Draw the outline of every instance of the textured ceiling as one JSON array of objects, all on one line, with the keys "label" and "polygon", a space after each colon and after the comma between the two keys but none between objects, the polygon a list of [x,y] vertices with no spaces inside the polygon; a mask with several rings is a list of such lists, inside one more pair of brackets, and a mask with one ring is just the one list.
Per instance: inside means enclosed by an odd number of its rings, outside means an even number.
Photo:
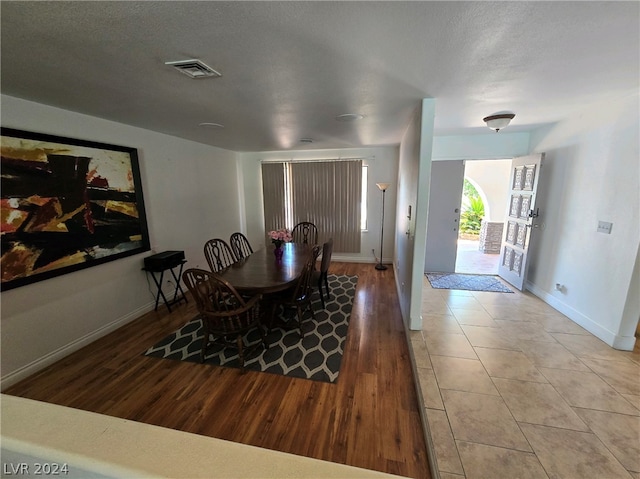
[{"label": "textured ceiling", "polygon": [[[640,28],[640,2],[454,2],[225,2],[203,1],[59,2],[1,1],[1,93],[237,151],[352,147],[398,143],[413,111],[423,97],[436,98],[435,134],[470,134],[487,132],[481,118],[494,112],[511,111],[517,114],[508,131],[528,131],[568,116],[586,104],[639,91]],[[164,62],[197,58],[223,74],[222,78],[193,80],[169,67]],[[363,114],[363,120],[342,123],[334,117],[346,113]],[[203,121],[225,125],[222,129],[199,127]],[[301,137],[314,139],[312,144],[300,143]]]}]

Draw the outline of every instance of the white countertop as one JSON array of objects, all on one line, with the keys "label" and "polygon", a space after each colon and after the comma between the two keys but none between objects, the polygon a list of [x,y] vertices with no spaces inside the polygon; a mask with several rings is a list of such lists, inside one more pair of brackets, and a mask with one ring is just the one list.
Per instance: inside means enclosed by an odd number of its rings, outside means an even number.
[{"label": "white countertop", "polygon": [[[17,475],[36,475],[38,467],[41,474],[55,477],[52,471],[67,463],[68,471],[60,473],[58,477],[108,477],[131,478],[147,477],[248,479],[365,478],[399,478],[397,476],[236,443],[70,408],[2,394],[1,399],[2,477]],[[44,468],[51,471],[46,475]]]}]

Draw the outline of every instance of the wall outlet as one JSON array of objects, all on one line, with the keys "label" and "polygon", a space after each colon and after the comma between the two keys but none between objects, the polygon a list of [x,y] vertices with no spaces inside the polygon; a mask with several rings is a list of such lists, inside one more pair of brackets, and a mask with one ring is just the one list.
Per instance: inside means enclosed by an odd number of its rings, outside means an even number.
[{"label": "wall outlet", "polygon": [[611,234],[612,227],[612,223],[603,221],[599,221],[598,224],[597,232],[607,234]]}]

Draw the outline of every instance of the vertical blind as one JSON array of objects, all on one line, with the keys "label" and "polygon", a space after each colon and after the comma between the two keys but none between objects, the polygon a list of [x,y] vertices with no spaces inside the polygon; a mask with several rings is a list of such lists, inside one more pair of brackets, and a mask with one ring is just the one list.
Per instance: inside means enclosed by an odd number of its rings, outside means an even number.
[{"label": "vertical blind", "polygon": [[[310,221],[318,227],[320,244],[333,237],[335,252],[360,253],[361,232],[360,228],[362,183],[362,160],[343,160],[341,161],[322,161],[283,163],[263,163],[263,169],[265,225],[268,231],[285,226],[291,228],[301,221]],[[275,177],[281,175],[282,181]]]},{"label": "vertical blind", "polygon": [[262,163],[262,169],[264,204],[264,215],[266,232],[279,229],[286,225],[285,194],[285,186],[284,163]]}]

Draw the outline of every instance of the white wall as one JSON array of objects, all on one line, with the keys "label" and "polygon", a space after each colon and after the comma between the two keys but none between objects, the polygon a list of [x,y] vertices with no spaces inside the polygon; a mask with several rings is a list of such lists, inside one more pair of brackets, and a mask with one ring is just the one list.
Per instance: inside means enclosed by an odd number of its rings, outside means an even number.
[{"label": "white wall", "polygon": [[[397,287],[403,318],[408,327],[413,330],[419,330],[422,326],[421,308],[422,298],[423,272],[429,204],[429,196],[433,142],[433,127],[435,111],[435,99],[423,99],[417,108],[403,136],[400,147],[400,157],[398,169],[397,220],[395,227],[396,245],[394,264]],[[411,219],[407,218],[410,205],[412,210]]]},{"label": "white wall", "polygon": [[[216,148],[3,95],[2,100],[2,126],[138,148],[143,190],[152,248],[159,252],[166,250],[184,250],[188,261],[187,267],[206,266],[202,251],[205,240],[219,236],[227,239],[231,233],[240,229],[240,210],[237,189],[236,153]],[[1,344],[2,350],[2,387],[30,374],[152,308],[155,293],[141,268],[143,257],[152,253],[147,252],[33,284],[2,292]]]},{"label": "white wall", "polygon": [[[592,105],[571,119],[533,133],[531,137],[532,152],[546,152],[546,157],[541,173],[541,180],[547,183],[544,193],[539,195],[541,220],[545,227],[539,234],[538,243],[532,257],[528,286],[534,293],[609,344],[620,349],[632,349],[635,340],[633,333],[640,314],[637,266],[640,237],[640,184],[639,119],[640,103],[637,91],[627,97],[601,105]],[[598,220],[613,222],[611,235],[597,233]],[[555,291],[556,282],[565,286],[562,291]]]},{"label": "white wall", "polygon": [[529,153],[529,132],[510,132],[504,129],[498,133],[490,132],[488,128],[486,133],[469,135],[436,136],[433,140],[433,147],[432,156],[434,160],[445,160],[490,159],[511,158],[515,156],[523,156]]},{"label": "white wall", "polygon": [[391,262],[394,249],[394,232],[396,201],[396,187],[398,163],[398,147],[394,146],[327,150],[294,150],[239,154],[242,172],[244,193],[246,233],[252,245],[264,246],[266,238],[264,225],[261,169],[261,160],[290,160],[352,158],[362,158],[364,164],[368,166],[368,229],[362,233],[360,254],[334,252],[332,257],[338,261],[363,262],[375,262],[372,249],[379,255],[382,212],[382,194],[376,186],[377,182],[389,182],[391,185],[386,194],[385,201],[384,247],[383,262]]}]

